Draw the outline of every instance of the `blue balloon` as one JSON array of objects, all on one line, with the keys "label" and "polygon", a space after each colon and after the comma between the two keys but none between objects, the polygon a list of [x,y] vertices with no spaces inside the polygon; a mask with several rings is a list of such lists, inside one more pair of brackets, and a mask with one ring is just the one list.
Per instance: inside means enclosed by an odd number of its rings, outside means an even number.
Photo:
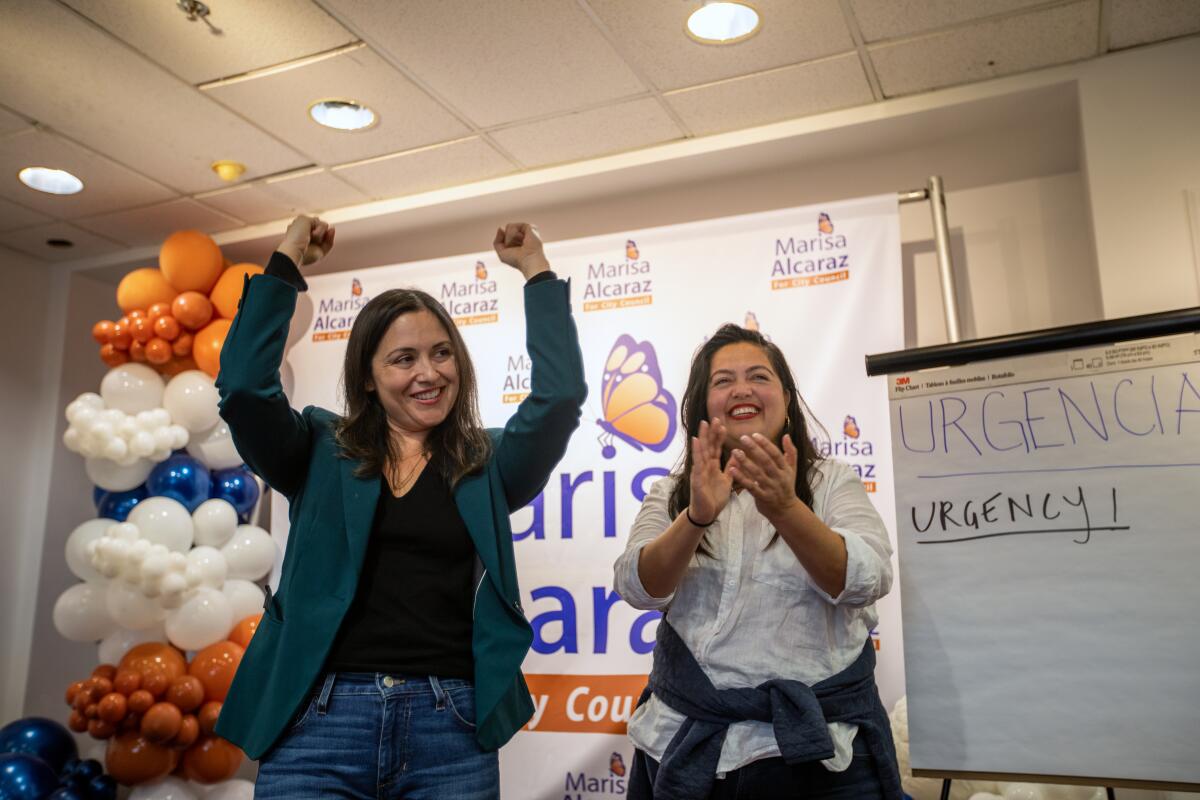
[{"label": "blue balloon", "polygon": [[149,496],[147,485],[143,484],[133,489],[121,492],[105,492],[98,506],[98,516],[111,519],[120,522],[124,522],[135,505]]},{"label": "blue balloon", "polygon": [[208,498],[211,479],[209,471],[199,460],[187,455],[172,455],[152,469],[146,483],[150,495],[167,497],[177,500],[191,512]]},{"label": "blue balloon", "polygon": [[86,800],[116,800],[117,794],[117,783],[115,779],[109,775],[103,774],[95,777],[87,784],[87,796]]},{"label": "blue balloon", "polygon": [[59,773],[61,779],[65,780],[75,773],[83,762],[77,758],[70,758],[63,766]]},{"label": "blue balloon", "polygon": [[0,755],[0,799],[5,800],[42,800],[59,787],[59,780],[54,770],[41,759],[23,752],[10,752]]},{"label": "blue balloon", "polygon": [[104,769],[99,761],[93,759],[82,761],[75,771],[75,776],[81,778],[82,782],[86,783],[99,776],[104,774]]},{"label": "blue balloon", "polygon": [[227,500],[233,506],[240,516],[247,515],[252,511],[259,498],[259,487],[252,473],[244,467],[213,471],[210,496],[214,498]]},{"label": "blue balloon", "polygon": [[95,486],[93,490],[93,502],[95,507],[99,509],[104,499],[108,492],[99,486]]},{"label": "blue balloon", "polygon": [[46,800],[90,800],[90,795],[86,793],[86,790],[70,785],[65,785],[60,787],[46,798]]},{"label": "blue balloon", "polygon": [[[27,754],[40,760],[50,767],[57,776],[71,759],[78,757],[77,745],[73,735],[61,724],[53,720],[37,717],[30,717],[14,721],[0,729],[0,753]],[[56,776],[54,785],[59,784]]]}]

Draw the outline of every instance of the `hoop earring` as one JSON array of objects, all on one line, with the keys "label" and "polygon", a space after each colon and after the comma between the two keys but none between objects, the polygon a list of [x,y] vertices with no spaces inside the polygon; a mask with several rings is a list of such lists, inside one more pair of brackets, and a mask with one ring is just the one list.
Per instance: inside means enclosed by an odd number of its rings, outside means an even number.
[{"label": "hoop earring", "polygon": [[790,432],[791,428],[790,415],[785,414],[785,421],[784,430]]}]

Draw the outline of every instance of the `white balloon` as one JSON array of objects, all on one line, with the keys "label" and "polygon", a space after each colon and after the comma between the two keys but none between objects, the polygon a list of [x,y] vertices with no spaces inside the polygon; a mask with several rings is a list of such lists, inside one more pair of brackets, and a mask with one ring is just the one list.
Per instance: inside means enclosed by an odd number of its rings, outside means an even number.
[{"label": "white balloon", "polygon": [[213,786],[205,796],[205,800],[254,800],[254,784],[250,781],[239,779],[230,779]]},{"label": "white balloon", "polygon": [[156,781],[135,786],[129,796],[129,800],[197,800],[201,796],[196,793],[187,781],[171,776]]},{"label": "white balloon", "polygon": [[172,421],[182,426],[192,433],[197,433],[213,427],[219,421],[218,406],[218,395],[212,378],[200,370],[188,370],[177,375],[168,383],[162,399],[162,405],[170,415]]},{"label": "white balloon", "polygon": [[111,369],[101,381],[100,395],[108,408],[120,410],[128,414],[135,414],[144,410],[149,410],[162,405],[164,386],[162,378],[150,367],[136,363],[128,363]]},{"label": "white balloon", "polygon": [[135,505],[128,517],[128,522],[137,526],[141,535],[151,543],[162,544],[173,552],[185,553],[192,547],[194,539],[194,528],[191,515],[183,505],[172,498],[158,496],[145,499]]},{"label": "white balloon", "polygon": [[116,665],[125,654],[135,645],[147,642],[165,641],[165,634],[161,624],[157,624],[143,630],[137,630],[125,628],[119,628],[101,640],[98,649],[98,655],[99,663]]},{"label": "white balloon", "polygon": [[238,524],[237,510],[227,501],[219,498],[214,498],[201,503],[192,514],[194,526],[194,544],[220,548],[233,536]]},{"label": "white balloon", "polygon": [[226,469],[241,465],[243,460],[236,450],[228,425],[224,420],[218,420],[217,424],[207,430],[199,432],[191,436],[186,451],[211,469]]},{"label": "white balloon", "polygon": [[969,800],[1005,800],[1001,795],[997,795],[989,792],[979,792],[970,796]]},{"label": "white balloon", "polygon": [[85,461],[85,470],[92,483],[107,491],[125,491],[135,488],[145,482],[153,467],[152,463],[141,458],[127,466],[123,466],[109,459],[90,457]]},{"label": "white balloon", "polygon": [[210,546],[199,546],[193,548],[187,555],[189,564],[188,568],[189,572],[194,568],[199,574],[199,580],[202,585],[217,589],[221,589],[226,579],[228,568],[223,554],[218,550]]},{"label": "white balloon", "polygon": [[118,625],[135,630],[143,630],[153,627],[164,619],[165,611],[155,599],[146,597],[138,587],[130,585],[122,581],[113,581],[109,583],[106,595],[106,601],[109,614]]},{"label": "white balloon", "polygon": [[140,458],[147,459],[155,450],[156,445],[153,434],[145,430],[142,430],[137,432],[129,442],[129,452]]},{"label": "white balloon", "polygon": [[1004,788],[1002,796],[1005,800],[1044,800],[1044,794],[1040,785],[1029,783],[1009,783]]},{"label": "white balloon", "polygon": [[67,429],[63,435],[63,443],[66,448],[73,452],[79,453],[81,449],[83,441],[80,431],[73,426]]},{"label": "white balloon", "polygon": [[168,615],[165,626],[168,640],[177,647],[184,650],[200,650],[226,638],[234,625],[233,612],[228,599],[218,590],[201,587],[179,607]]},{"label": "white balloon", "polygon": [[68,537],[65,548],[66,559],[68,567],[74,575],[85,581],[103,581],[104,577],[93,565],[89,547],[91,543],[102,539],[113,521],[105,518],[96,518],[83,523],[76,527]]},{"label": "white balloon", "polygon": [[55,627],[61,635],[71,641],[84,642],[93,642],[105,638],[118,627],[108,612],[106,604],[107,585],[86,582],[72,586],[62,593],[56,601],[52,616]]},{"label": "white balloon", "polygon": [[229,577],[258,580],[266,576],[274,565],[278,550],[274,541],[268,532],[258,526],[250,525],[238,525],[233,536],[221,549],[229,568]]},{"label": "white balloon", "polygon": [[250,581],[242,579],[227,579],[221,590],[230,602],[235,624],[251,616],[255,616],[263,612],[265,593],[258,585]]}]

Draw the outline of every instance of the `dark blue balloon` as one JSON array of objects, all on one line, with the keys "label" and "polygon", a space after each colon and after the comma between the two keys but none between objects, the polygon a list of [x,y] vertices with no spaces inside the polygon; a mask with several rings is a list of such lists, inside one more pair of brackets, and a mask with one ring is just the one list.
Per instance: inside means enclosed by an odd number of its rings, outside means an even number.
[{"label": "dark blue balloon", "polygon": [[46,800],[90,800],[90,796],[86,790],[72,785],[65,785],[60,787],[46,798]]},{"label": "dark blue balloon", "polygon": [[67,761],[59,772],[60,778],[64,780],[73,774],[83,762],[77,758],[72,758],[67,760]]},{"label": "dark blue balloon", "polygon": [[42,800],[58,788],[59,780],[54,770],[41,759],[23,752],[10,752],[0,755],[0,799],[5,800]]},{"label": "dark blue balloon", "polygon": [[167,497],[177,500],[191,512],[208,498],[211,478],[208,468],[198,460],[187,455],[172,455],[154,467],[147,480],[146,485],[150,495]]},{"label": "dark blue balloon", "polygon": [[93,502],[95,507],[99,509],[104,499],[108,492],[99,486],[95,486],[93,492]]},{"label": "dark blue balloon", "polygon": [[[57,776],[69,760],[78,757],[77,745],[73,736],[64,726],[53,720],[37,717],[30,717],[14,721],[0,729],[0,753],[18,753],[33,756],[48,765]],[[59,784],[56,776],[54,784]]]},{"label": "dark blue balloon", "polygon": [[92,759],[85,760],[76,768],[75,775],[83,780],[84,784],[85,783],[105,773],[103,767],[99,761]]},{"label": "dark blue balloon", "polygon": [[143,484],[133,489],[121,492],[105,492],[101,501],[98,506],[98,516],[124,522],[135,505],[149,496],[147,486]]},{"label": "dark blue balloon", "polygon": [[213,471],[212,477],[210,497],[227,500],[241,516],[249,514],[253,509],[259,498],[259,487],[252,473],[243,466],[228,469]]},{"label": "dark blue balloon", "polygon": [[103,774],[95,777],[88,783],[86,800],[115,800],[117,796],[117,782],[109,775]]}]

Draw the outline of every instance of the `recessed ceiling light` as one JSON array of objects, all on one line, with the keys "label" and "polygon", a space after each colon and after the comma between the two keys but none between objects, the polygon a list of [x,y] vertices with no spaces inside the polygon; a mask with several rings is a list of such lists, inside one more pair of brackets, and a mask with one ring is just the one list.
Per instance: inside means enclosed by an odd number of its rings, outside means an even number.
[{"label": "recessed ceiling light", "polygon": [[212,163],[211,168],[223,181],[230,182],[237,180],[246,170],[245,165],[235,161],[227,160],[220,160]]},{"label": "recessed ceiling light", "polygon": [[21,182],[32,189],[46,193],[60,195],[68,195],[80,192],[84,188],[81,180],[67,171],[44,167],[28,167],[21,170],[18,175]]},{"label": "recessed ceiling light", "polygon": [[309,113],[312,119],[323,126],[345,131],[360,131],[374,126],[378,119],[374,111],[367,107],[353,101],[330,99],[314,102],[309,108]]},{"label": "recessed ceiling light", "polygon": [[687,21],[686,29],[689,36],[697,41],[708,44],[732,44],[743,40],[755,34],[761,26],[760,16],[756,10],[743,2],[717,2],[709,1],[691,14]]}]

